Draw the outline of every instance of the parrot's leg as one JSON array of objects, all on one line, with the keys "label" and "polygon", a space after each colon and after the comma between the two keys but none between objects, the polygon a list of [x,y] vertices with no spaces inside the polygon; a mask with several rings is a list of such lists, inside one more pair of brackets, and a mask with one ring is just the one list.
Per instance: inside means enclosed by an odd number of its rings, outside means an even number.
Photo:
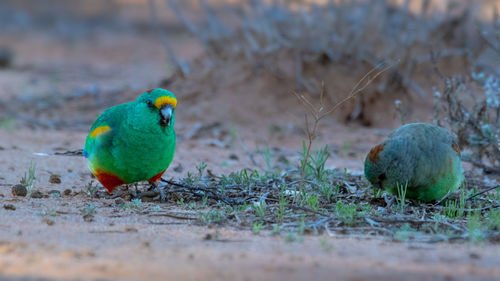
[{"label": "parrot's leg", "polygon": [[160,197],[161,202],[166,202],[166,195],[164,191],[159,185],[157,182],[150,182],[150,185],[146,192],[143,192],[142,195],[144,196],[148,196],[148,195],[152,197],[154,196],[155,197],[159,195]]},{"label": "parrot's leg", "polygon": [[166,171],[164,170],[162,171],[148,180],[151,185],[149,189],[149,190],[154,189],[159,193],[161,202],[166,202],[166,195],[164,191],[159,185],[159,183],[161,179],[162,174]]},{"label": "parrot's leg", "polygon": [[160,198],[161,202],[166,202],[166,195],[163,189],[164,188],[161,188],[159,184],[155,183],[153,183],[153,187],[154,185],[155,187],[159,193],[160,194]]},{"label": "parrot's leg", "polygon": [[122,196],[124,194],[123,191],[118,188],[115,188],[112,193],[110,193],[107,191],[99,191],[96,193],[97,197],[101,197],[107,199],[115,199]]}]

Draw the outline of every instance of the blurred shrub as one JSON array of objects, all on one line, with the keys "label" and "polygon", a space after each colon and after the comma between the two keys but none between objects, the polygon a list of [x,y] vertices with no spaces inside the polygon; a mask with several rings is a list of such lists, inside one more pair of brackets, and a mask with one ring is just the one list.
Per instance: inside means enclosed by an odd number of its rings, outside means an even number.
[{"label": "blurred shrub", "polygon": [[[276,79],[270,90],[277,93],[281,84],[290,92],[290,86],[319,98],[322,81],[330,103],[340,100],[348,90],[339,90],[339,85],[353,85],[365,73],[379,66],[393,65],[390,71],[376,79],[370,89],[346,103],[340,112],[346,121],[357,120],[368,126],[373,124],[379,115],[389,114],[387,104],[396,99],[412,104],[413,94],[425,103],[431,100],[425,98],[433,85],[439,81],[439,77],[429,75],[436,64],[451,73],[467,73],[476,65],[478,60],[492,45],[500,47],[498,39],[486,41],[480,29],[499,32],[490,22],[482,20],[482,15],[478,12],[484,3],[471,1],[450,1],[438,8],[439,1],[396,1],[384,0],[362,1],[351,0],[337,1],[323,1],[327,4],[317,4],[312,1],[265,1],[261,0],[213,1],[198,0],[196,4],[176,0],[165,0],[170,9],[177,15],[191,33],[197,37],[207,52],[201,68],[199,64],[192,68],[203,69],[210,75],[218,75],[216,70],[230,65],[232,73],[248,73],[264,78]],[[182,73],[189,74],[189,66],[175,61]],[[221,77],[210,77],[210,81],[227,81],[227,74],[220,74]],[[237,86],[243,81],[233,77]],[[199,8],[198,13],[189,13],[194,8]]]},{"label": "blurred shrub", "polygon": [[[423,96],[426,90],[414,80],[414,76],[421,66],[432,60],[432,52],[438,52],[440,58],[457,57],[465,63],[474,62],[483,49],[484,43],[475,27],[474,13],[480,5],[471,1],[450,1],[444,11],[438,11],[430,1],[404,1],[402,5],[386,0],[362,1],[327,1],[327,4],[316,4],[312,1],[277,1],[243,0],[235,4],[210,4],[206,1],[199,0],[199,6],[204,13],[203,24],[197,24],[189,18],[184,11],[187,7],[179,3],[183,1],[165,0],[168,5],[205,47],[212,58],[232,62],[243,60],[257,70],[264,69],[279,77],[294,78],[297,88],[306,90],[311,93],[319,93],[322,80],[327,82],[330,74],[325,70],[331,62],[365,66],[360,73],[379,65],[382,60],[389,64],[397,64],[391,75],[386,75],[384,80],[379,83],[378,91],[401,90],[405,92],[409,90]],[[420,3],[420,7],[410,7],[410,3]]]},{"label": "blurred shrub", "polygon": [[491,173],[500,174],[500,76],[495,74],[475,73],[473,72],[468,82],[460,76],[456,76],[449,78],[445,78],[445,86],[442,93],[436,90],[434,94],[435,123],[449,127],[457,134],[460,146],[466,148],[463,159],[478,167],[483,168],[484,172]]}]

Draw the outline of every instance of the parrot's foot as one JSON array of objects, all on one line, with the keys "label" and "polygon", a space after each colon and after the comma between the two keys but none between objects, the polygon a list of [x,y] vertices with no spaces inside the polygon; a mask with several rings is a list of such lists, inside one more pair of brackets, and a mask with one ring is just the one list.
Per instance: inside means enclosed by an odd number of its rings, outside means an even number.
[{"label": "parrot's foot", "polygon": [[124,195],[124,192],[118,188],[114,190],[113,189],[113,193],[109,193],[108,191],[98,191],[95,193],[95,197],[100,198],[111,199],[115,199]]},{"label": "parrot's foot", "polygon": [[160,197],[160,201],[163,202],[161,203],[166,202],[166,195],[163,189],[164,188],[161,188],[158,184],[154,183],[152,185],[156,190],[159,193]]},{"label": "parrot's foot", "polygon": [[151,183],[151,184],[147,191],[140,193],[139,196],[150,197],[155,197],[159,195],[159,198],[162,203],[166,202],[166,195],[162,187],[160,186],[156,183]]}]

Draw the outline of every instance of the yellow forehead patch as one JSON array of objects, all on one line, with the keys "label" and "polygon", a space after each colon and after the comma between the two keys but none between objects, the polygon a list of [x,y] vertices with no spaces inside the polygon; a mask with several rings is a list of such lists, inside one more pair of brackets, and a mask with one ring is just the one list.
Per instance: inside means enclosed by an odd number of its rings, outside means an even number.
[{"label": "yellow forehead patch", "polygon": [[103,134],[108,131],[111,130],[110,126],[106,125],[102,126],[100,126],[94,129],[90,134],[91,137],[94,138],[98,136]]},{"label": "yellow forehead patch", "polygon": [[166,104],[170,104],[175,110],[177,103],[177,102],[176,98],[168,96],[161,96],[156,99],[154,103],[155,107],[156,107],[160,110],[162,106]]}]

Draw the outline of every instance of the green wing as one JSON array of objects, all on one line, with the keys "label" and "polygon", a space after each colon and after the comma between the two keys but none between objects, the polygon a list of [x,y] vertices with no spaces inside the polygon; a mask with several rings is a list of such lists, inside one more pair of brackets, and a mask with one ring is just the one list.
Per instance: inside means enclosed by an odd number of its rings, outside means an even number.
[{"label": "green wing", "polygon": [[[83,154],[90,160],[90,165],[95,167],[106,168],[111,160],[111,156],[109,149],[113,142],[114,137],[117,135],[120,128],[119,124],[122,119],[125,118],[127,107],[131,106],[127,103],[111,107],[104,111],[96,120],[92,126],[87,136]],[[99,163],[96,162],[96,153],[99,153]]]}]

